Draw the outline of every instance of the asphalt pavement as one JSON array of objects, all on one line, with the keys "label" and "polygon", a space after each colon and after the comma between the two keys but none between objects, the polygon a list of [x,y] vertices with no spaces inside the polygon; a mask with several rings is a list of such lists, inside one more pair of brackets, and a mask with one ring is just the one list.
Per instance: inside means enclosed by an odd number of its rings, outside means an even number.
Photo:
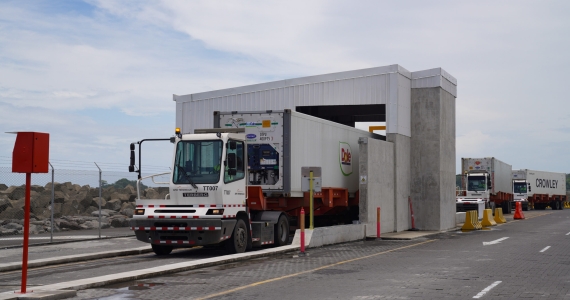
[{"label": "asphalt pavement", "polygon": [[[131,299],[139,299],[136,290],[165,291],[159,286],[172,284],[168,280],[189,274],[212,274],[207,276],[225,276],[223,270],[248,268],[247,266],[287,261],[305,266],[297,271],[307,274],[317,272],[308,267],[320,268],[329,263],[342,263],[342,258],[359,260],[363,257],[381,255],[403,251],[409,247],[426,247],[432,241],[429,236],[442,236],[437,238],[452,241],[469,233],[438,233],[421,231],[384,234],[382,236],[396,240],[376,240],[332,246],[309,250],[309,259],[318,258],[318,262],[305,265],[307,261],[300,258],[292,258],[299,249],[294,246],[264,249],[235,256],[227,255],[220,249],[184,249],[176,250],[167,257],[158,257],[151,253],[150,245],[138,241],[132,237],[80,241],[30,247],[29,265],[31,269],[27,285],[31,288],[42,289],[51,287],[55,289],[85,289],[91,287],[101,288],[82,290],[75,299],[102,299],[108,296],[112,299],[121,299],[113,295],[122,295]],[[18,265],[21,264],[21,248],[0,249],[0,291],[9,292],[19,289]],[[263,271],[258,274],[234,275],[252,279],[275,278],[286,276],[294,277],[295,272],[278,266],[264,266],[272,270],[279,269],[283,273],[274,273]],[[528,218],[524,222],[543,216],[562,213],[570,214],[568,211],[547,211],[524,212]],[[213,289],[199,290],[183,288],[180,293],[187,292],[196,295],[206,296]],[[497,231],[522,221],[516,221],[499,226],[489,231]],[[239,282],[230,283],[230,286],[243,286],[246,282]],[[0,294],[0,299],[13,299],[5,294]],[[108,284],[122,282],[116,287],[109,288]],[[507,220],[512,221],[512,215],[507,215]],[[343,250],[349,253],[338,256]],[[384,299],[382,298],[357,298],[361,299]],[[254,297],[251,299],[263,299],[264,297]],[[85,235],[78,231],[76,236]],[[409,269],[403,263],[403,269]],[[225,290],[217,287],[213,290]],[[232,297],[219,296],[223,299]],[[456,237],[448,238],[451,234]]]}]

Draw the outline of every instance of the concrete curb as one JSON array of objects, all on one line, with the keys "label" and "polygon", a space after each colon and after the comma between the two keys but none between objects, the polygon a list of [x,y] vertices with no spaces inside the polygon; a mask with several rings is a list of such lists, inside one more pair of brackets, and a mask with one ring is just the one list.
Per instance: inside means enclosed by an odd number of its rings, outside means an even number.
[{"label": "concrete curb", "polygon": [[[132,233],[127,235],[106,236],[104,237],[98,238],[78,239],[74,239],[59,241],[40,243],[33,243],[29,244],[29,247],[44,246],[63,244],[78,242],[87,241],[102,240],[120,238],[128,238],[135,237]],[[23,246],[21,243],[20,245],[4,246],[0,245],[0,249],[9,249],[22,248]]]},{"label": "concrete curb", "polygon": [[[294,251],[300,248],[292,245],[256,251],[223,256],[196,261],[173,264],[145,269],[126,272],[72,281],[42,286],[37,288],[34,292],[50,292],[64,290],[77,290],[100,287],[112,284],[124,282],[133,281],[169,274],[207,267],[242,261],[254,258],[265,257]],[[11,293],[0,293],[0,300],[16,299],[20,299],[21,295]]]},{"label": "concrete curb", "polygon": [[24,294],[18,294],[14,293],[15,298],[0,298],[1,299],[8,299],[29,300],[37,299],[48,300],[55,300],[68,298],[77,296],[77,292],[74,290],[62,290],[60,291],[35,291]]},{"label": "concrete curb", "polygon": [[[34,260],[28,262],[28,268],[36,268],[40,267],[60,264],[83,261],[93,260],[97,259],[115,257],[132,255],[136,255],[148,253],[154,251],[148,246],[131,249],[110,251],[106,251],[97,253],[92,253],[66,256]],[[16,263],[0,264],[0,272],[12,271],[17,270],[21,270],[22,266],[21,261]]]}]

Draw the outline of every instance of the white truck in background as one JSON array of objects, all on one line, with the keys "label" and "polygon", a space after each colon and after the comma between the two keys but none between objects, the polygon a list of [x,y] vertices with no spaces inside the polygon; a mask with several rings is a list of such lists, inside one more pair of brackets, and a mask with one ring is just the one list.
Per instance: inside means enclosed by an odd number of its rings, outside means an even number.
[{"label": "white truck in background", "polygon": [[502,208],[504,214],[508,214],[512,212],[513,191],[512,188],[512,166],[493,157],[487,157],[485,158],[462,158],[462,187],[466,190],[462,194],[456,197],[456,207],[458,212],[473,210],[477,210],[478,203],[484,202],[486,208]]},{"label": "white truck in background", "polygon": [[522,201],[523,210],[527,210],[531,208],[542,210],[549,206],[554,210],[560,210],[564,209],[563,203],[566,202],[566,175],[562,173],[549,172],[523,169],[512,171],[512,175],[514,202]]}]

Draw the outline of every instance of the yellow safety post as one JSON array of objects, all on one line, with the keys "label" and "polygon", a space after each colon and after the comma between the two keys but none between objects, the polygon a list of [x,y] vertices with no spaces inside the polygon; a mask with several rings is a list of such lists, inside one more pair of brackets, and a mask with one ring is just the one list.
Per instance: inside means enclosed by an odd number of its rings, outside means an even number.
[{"label": "yellow safety post", "polygon": [[484,209],[483,215],[483,219],[481,222],[481,223],[483,227],[496,226],[497,224],[493,219],[492,213],[492,209]]},{"label": "yellow safety post", "polygon": [[481,229],[481,225],[478,220],[477,217],[477,212],[475,211],[467,211],[466,213],[466,217],[465,222],[462,228],[460,229],[465,230],[476,230]]},{"label": "yellow safety post", "polygon": [[497,224],[499,224],[506,223],[506,219],[504,217],[502,212],[502,208],[496,208],[495,210],[495,214],[494,219]]}]

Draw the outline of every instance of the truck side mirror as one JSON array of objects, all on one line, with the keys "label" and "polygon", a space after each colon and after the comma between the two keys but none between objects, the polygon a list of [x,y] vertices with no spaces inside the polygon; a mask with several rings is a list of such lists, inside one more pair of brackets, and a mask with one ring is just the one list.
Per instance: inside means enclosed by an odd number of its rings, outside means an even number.
[{"label": "truck side mirror", "polygon": [[531,186],[532,185],[528,184],[528,191],[531,192]]},{"label": "truck side mirror", "polygon": [[231,150],[235,150],[237,147],[236,143],[237,144],[235,141],[230,141],[228,142],[229,146],[230,151]]},{"label": "truck side mirror", "polygon": [[236,154],[234,153],[229,153],[227,158],[228,162],[228,167],[230,170],[233,169],[235,170],[236,168]]}]

